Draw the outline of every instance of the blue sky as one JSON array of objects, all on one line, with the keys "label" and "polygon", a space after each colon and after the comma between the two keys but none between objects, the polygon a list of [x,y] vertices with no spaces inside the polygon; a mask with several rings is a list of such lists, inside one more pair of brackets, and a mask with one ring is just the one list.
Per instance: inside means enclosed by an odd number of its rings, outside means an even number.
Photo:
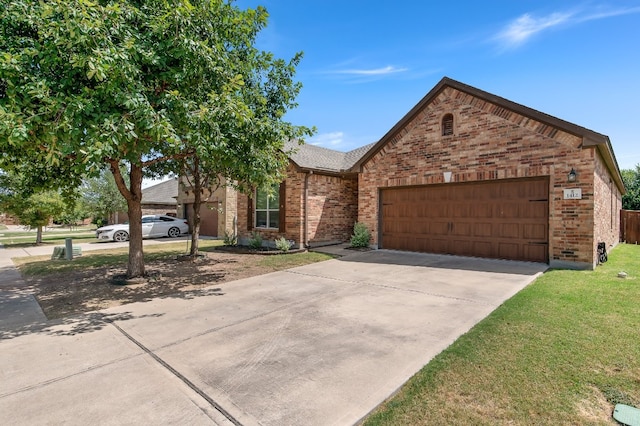
[{"label": "blue sky", "polygon": [[287,120],[299,125],[316,126],[317,135],[306,141],[344,152],[378,140],[395,124],[444,76],[448,77],[609,136],[621,169],[633,168],[640,163],[639,131],[640,125],[640,1],[564,1],[560,0],[454,1],[439,2],[406,0],[402,2],[347,0],[237,0],[236,5],[243,9],[264,5],[270,14],[268,26],[260,33],[257,46],[287,60],[300,50],[304,55],[296,77],[303,85],[298,107],[286,116]]}]

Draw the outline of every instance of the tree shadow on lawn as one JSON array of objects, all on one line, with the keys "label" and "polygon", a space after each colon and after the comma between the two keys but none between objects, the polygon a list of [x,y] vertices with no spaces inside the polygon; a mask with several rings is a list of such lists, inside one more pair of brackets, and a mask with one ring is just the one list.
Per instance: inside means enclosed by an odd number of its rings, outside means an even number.
[{"label": "tree shadow on lawn", "polygon": [[37,299],[48,319],[62,318],[80,313],[99,310],[130,303],[147,301],[161,297],[191,298],[203,295],[222,295],[220,288],[210,289],[211,286],[235,279],[242,270],[237,259],[231,258],[219,259],[207,256],[196,262],[188,262],[178,261],[174,256],[151,261],[146,263],[147,276],[140,280],[125,281],[126,265],[93,267],[25,278],[33,289]]}]

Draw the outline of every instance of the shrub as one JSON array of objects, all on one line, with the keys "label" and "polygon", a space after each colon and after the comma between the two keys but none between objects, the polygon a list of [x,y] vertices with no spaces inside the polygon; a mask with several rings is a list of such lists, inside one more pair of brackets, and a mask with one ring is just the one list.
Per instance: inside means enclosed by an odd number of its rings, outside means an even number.
[{"label": "shrub", "polygon": [[288,252],[294,244],[294,241],[286,240],[285,237],[279,237],[281,238],[275,240],[275,245],[277,249],[283,252]]},{"label": "shrub", "polygon": [[258,250],[258,249],[262,248],[262,237],[258,232],[254,231],[252,234],[251,238],[249,240],[248,245],[250,248]]},{"label": "shrub", "polygon": [[231,233],[227,231],[225,231],[224,235],[223,244],[226,246],[236,246],[238,241],[237,235],[235,233]]},{"label": "shrub", "polygon": [[368,229],[364,223],[356,222],[353,229],[353,234],[350,242],[352,247],[359,248],[368,247],[371,237],[371,235]]}]

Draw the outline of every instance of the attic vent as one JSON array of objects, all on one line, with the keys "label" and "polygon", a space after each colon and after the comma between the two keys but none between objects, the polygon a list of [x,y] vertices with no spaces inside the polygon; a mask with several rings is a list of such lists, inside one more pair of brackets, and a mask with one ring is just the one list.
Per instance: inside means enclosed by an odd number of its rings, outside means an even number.
[{"label": "attic vent", "polygon": [[445,114],[442,120],[442,136],[454,135],[453,134],[453,115],[451,114]]}]

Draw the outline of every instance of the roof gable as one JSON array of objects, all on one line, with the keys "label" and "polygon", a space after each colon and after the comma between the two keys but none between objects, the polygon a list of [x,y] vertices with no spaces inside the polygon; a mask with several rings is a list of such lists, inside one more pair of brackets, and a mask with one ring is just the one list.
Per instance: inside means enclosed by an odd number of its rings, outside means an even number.
[{"label": "roof gable", "polygon": [[178,195],[178,179],[173,178],[142,190],[142,204],[177,204],[176,198]]},{"label": "roof gable", "polygon": [[389,143],[401,136],[409,123],[440,95],[448,87],[495,105],[497,115],[507,114],[511,111],[544,124],[581,138],[583,148],[596,146],[603,157],[619,189],[624,193],[624,187],[618,165],[608,136],[596,132],[525,106],[446,77],[445,77],[434,87],[393,127],[370,149],[365,153],[352,165],[355,173]]}]

